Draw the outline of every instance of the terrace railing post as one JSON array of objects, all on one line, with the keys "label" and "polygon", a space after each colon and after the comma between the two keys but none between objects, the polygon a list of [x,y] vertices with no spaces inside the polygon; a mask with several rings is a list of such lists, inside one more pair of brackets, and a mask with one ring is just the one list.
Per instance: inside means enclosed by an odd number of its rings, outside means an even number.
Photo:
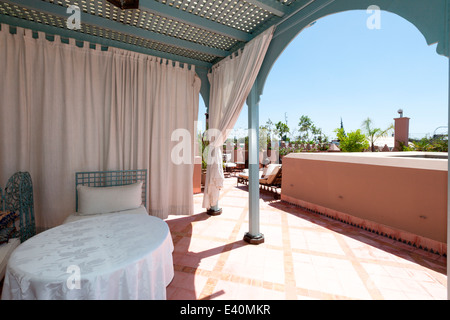
[{"label": "terrace railing post", "polygon": [[249,142],[248,147],[249,148],[248,153],[249,156],[248,161],[249,181],[248,185],[249,189],[249,232],[245,233],[244,240],[247,242],[253,244],[259,244],[264,242],[264,236],[260,232],[260,225],[259,216],[260,212],[259,203],[259,95],[257,92],[257,83],[256,80],[247,99],[248,111],[248,138]]}]

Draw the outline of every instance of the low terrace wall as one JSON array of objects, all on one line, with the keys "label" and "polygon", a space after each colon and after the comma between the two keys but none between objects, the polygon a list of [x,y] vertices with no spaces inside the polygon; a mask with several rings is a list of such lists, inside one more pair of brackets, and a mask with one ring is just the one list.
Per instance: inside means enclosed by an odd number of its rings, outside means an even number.
[{"label": "low terrace wall", "polygon": [[447,254],[447,178],[448,164],[447,153],[402,152],[367,153],[291,153],[283,158],[283,173],[281,193],[281,199],[288,202],[383,235],[441,254]]}]

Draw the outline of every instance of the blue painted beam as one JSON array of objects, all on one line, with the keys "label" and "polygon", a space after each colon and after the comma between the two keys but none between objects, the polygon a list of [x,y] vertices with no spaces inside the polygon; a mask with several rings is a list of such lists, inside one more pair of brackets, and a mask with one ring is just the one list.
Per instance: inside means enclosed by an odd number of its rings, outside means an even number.
[{"label": "blue painted beam", "polygon": [[[139,37],[149,40],[173,46],[203,53],[219,57],[225,57],[230,54],[228,51],[212,48],[195,43],[153,32],[104,18],[86,13],[81,10],[80,15],[81,22],[121,33]],[[23,7],[41,12],[64,18],[68,18],[70,15],[66,13],[67,8],[62,6],[42,1],[30,0],[2,0],[5,2],[22,6]]]},{"label": "blue painted beam", "polygon": [[[304,9],[309,5],[315,2],[317,0],[298,0],[289,6],[290,10],[281,20],[276,23],[277,25],[281,24]],[[321,0],[317,1],[320,2],[320,1]],[[335,0],[331,0],[333,1]]]},{"label": "blue painted beam", "polygon": [[233,38],[239,41],[247,42],[251,40],[251,35],[245,32],[239,30],[207,19],[164,4],[151,0],[140,0],[140,9],[149,12],[171,19],[221,35]]},{"label": "blue painted beam", "polygon": [[284,15],[290,11],[289,7],[284,5],[279,2],[275,0],[246,0],[246,2],[250,3],[267,11],[279,17],[283,17]]},{"label": "blue painted beam", "polygon": [[336,0],[324,0],[318,1],[314,0],[312,1],[310,0],[305,3],[305,5],[293,11],[289,16],[284,19],[280,21],[274,33],[274,38],[278,37],[287,30],[288,30],[303,22],[313,15],[322,10],[334,2]]},{"label": "blue painted beam", "polygon": [[209,107],[210,89],[210,85],[208,77],[208,73],[210,69],[210,67],[208,68],[196,68],[196,72],[199,77],[200,77],[201,81],[201,87],[200,92],[202,99],[203,97],[204,104],[206,108],[206,111],[209,112]]},{"label": "blue painted beam", "polygon": [[68,29],[64,29],[48,25],[0,14],[0,23],[6,24],[8,25],[30,29],[34,31],[40,31],[50,35],[58,35],[67,38],[72,38],[76,40],[109,47],[114,47],[135,52],[156,56],[183,63],[195,65],[197,67],[208,70],[213,64],[168,53],[158,51],[109,39],[104,38],[75,31]]},{"label": "blue painted beam", "polygon": [[257,29],[259,30],[253,34],[253,37],[255,37],[261,33],[265,30],[272,26],[277,26],[281,24],[292,17],[294,15],[312,3],[317,0],[296,0],[296,1],[287,7],[286,5],[285,8],[285,13],[284,15],[280,17],[280,16],[275,17],[269,20],[270,22],[266,24],[261,28]]}]

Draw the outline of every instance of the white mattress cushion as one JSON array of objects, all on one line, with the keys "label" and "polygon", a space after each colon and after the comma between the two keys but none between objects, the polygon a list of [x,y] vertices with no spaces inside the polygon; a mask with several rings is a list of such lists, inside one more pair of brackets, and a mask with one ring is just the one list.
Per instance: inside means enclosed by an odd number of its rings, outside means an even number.
[{"label": "white mattress cushion", "polygon": [[91,187],[80,185],[77,186],[78,198],[78,213],[86,215],[104,213],[113,212],[138,208],[142,203],[142,182],[138,182],[136,183],[122,186],[104,187]]}]

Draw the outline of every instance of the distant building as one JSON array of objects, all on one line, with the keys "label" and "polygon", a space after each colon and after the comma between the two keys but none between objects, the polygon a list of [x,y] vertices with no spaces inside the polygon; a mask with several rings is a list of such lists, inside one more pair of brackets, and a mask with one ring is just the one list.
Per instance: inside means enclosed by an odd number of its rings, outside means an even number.
[{"label": "distant building", "polygon": [[[378,147],[381,150],[386,144],[391,151],[394,148],[395,144],[395,138],[392,136],[388,136],[386,137],[381,137],[377,138],[374,142],[374,146]],[[370,141],[369,142],[370,144]]]}]

